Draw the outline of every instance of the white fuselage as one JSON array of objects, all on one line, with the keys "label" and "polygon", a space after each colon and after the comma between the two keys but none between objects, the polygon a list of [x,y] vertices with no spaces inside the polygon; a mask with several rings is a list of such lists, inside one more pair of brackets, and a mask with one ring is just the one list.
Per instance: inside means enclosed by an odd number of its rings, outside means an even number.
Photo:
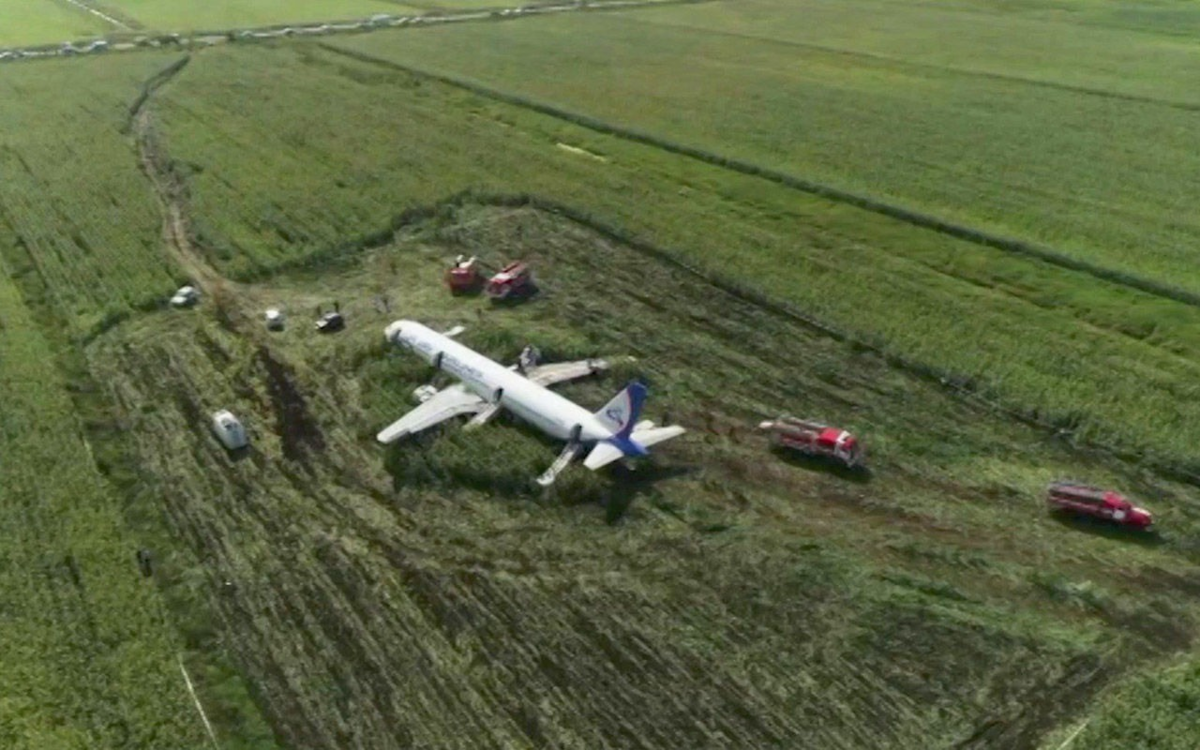
[{"label": "white fuselage", "polygon": [[386,333],[388,340],[411,350],[423,359],[458,379],[469,390],[489,403],[498,404],[552,437],[564,440],[574,439],[586,443],[613,437],[613,431],[600,422],[593,413],[516,372],[417,322],[400,320],[388,326]]}]

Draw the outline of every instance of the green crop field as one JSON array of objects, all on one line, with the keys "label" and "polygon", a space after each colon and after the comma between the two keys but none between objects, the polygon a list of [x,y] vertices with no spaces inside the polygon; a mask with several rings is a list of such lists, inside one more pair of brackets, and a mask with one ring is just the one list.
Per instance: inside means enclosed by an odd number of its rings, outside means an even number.
[{"label": "green crop field", "polygon": [[242,0],[213,0],[197,3],[174,0],[108,0],[108,2],[139,22],[146,29],[166,31],[217,30],[266,25],[363,18],[379,13],[398,14],[416,12],[413,6],[385,0]]},{"label": "green crop field", "polygon": [[[608,122],[927,213],[997,235],[1033,241],[1109,268],[1198,292],[1200,226],[1191,207],[1200,201],[1200,160],[1194,137],[1200,104],[1192,73],[1200,63],[1200,48],[1168,40],[1170,67],[1150,85],[1132,87],[1133,103],[1107,90],[1076,90],[1078,75],[1059,84],[1046,69],[1072,66],[1074,58],[1095,59],[1115,43],[1109,29],[1078,31],[1077,49],[1055,55],[1040,71],[1019,71],[1023,77],[993,74],[1003,63],[994,59],[949,62],[878,54],[879,45],[842,39],[836,48],[793,41],[820,38],[826,24],[848,36],[849,19],[872,18],[877,2],[830,12],[828,3],[815,3],[826,12],[814,17],[792,3],[777,3],[775,13],[792,12],[796,21],[731,33],[723,18],[762,4],[724,4],[693,22],[690,7],[676,7],[619,14],[576,14],[501,26],[459,25],[419,35],[383,34],[354,41],[353,48],[420,68],[474,79],[497,89],[543,101]],[[945,25],[925,12],[893,14],[887,27],[902,37],[912,25],[945,33]],[[528,70],[553,61],[555,75],[532,76]],[[965,36],[976,50],[989,42],[978,33]]]},{"label": "green crop field", "polygon": [[111,25],[100,18],[56,0],[0,0],[0,48],[11,46],[53,43],[98,36],[112,29]]},{"label": "green crop field", "polygon": [[[160,52],[147,50],[0,66],[0,509],[6,541],[0,576],[0,747],[67,748],[735,747],[1120,749],[1197,747],[1200,560],[1200,278],[1194,270],[1198,98],[1191,84],[1199,13],[1176,3],[744,0]],[[466,327],[462,342],[505,363],[531,342],[552,360],[610,356],[612,371],[558,389],[594,409],[635,376],[650,385],[647,417],[689,428],[634,469],[568,469],[551,491],[531,484],[562,447],[512,418],[467,433],[449,426],[384,449],[373,436],[412,406],[415,386],[449,381],[383,341],[382,328],[398,317]],[[228,5],[112,0],[93,4],[155,31],[401,12],[390,3]],[[753,425],[786,410],[852,428],[867,444],[869,471],[852,473],[771,450]],[[1158,530],[1144,535],[1046,512],[1045,482],[1068,476],[1126,490],[1153,510]],[[441,273],[458,253],[533,262],[541,293],[518,307],[447,294]],[[208,431],[209,414],[225,407],[247,423],[252,448],[229,455]],[[338,303],[348,330],[320,337],[310,321]],[[173,310],[164,301],[183,282],[202,288],[198,307]],[[266,307],[288,313],[284,331],[265,330]],[[151,576],[139,572],[136,550],[153,551]]]},{"label": "green crop field", "polygon": [[196,746],[205,741],[204,730],[186,692],[176,660],[183,647],[162,620],[162,604],[153,584],[140,578],[134,558],[136,541],[123,525],[120,500],[105,487],[79,435],[79,423],[50,349],[16,289],[7,277],[0,281],[0,385],[5,393],[0,418],[3,481],[0,485],[1,550],[0,607],[3,611],[0,670],[4,707],[0,720],[0,744],[10,748],[56,747],[61,748]]}]

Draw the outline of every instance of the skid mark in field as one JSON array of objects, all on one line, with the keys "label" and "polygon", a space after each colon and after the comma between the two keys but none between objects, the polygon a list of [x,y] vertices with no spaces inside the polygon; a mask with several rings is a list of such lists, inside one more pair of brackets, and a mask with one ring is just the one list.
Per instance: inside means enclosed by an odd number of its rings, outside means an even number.
[{"label": "skid mark in field", "polygon": [[216,272],[194,245],[187,209],[187,186],[168,156],[156,130],[150,105],[153,95],[161,88],[166,85],[187,66],[191,58],[185,56],[148,81],[143,93],[131,108],[131,128],[137,149],[140,167],[150,182],[163,212],[163,237],[166,248],[174,260],[190,275],[201,290],[209,294],[229,283]]}]

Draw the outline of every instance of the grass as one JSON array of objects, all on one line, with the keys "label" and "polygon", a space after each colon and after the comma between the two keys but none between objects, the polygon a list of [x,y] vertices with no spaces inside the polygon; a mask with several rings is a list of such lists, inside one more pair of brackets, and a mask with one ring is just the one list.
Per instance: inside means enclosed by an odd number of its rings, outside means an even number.
[{"label": "grass", "polygon": [[134,556],[140,540],[125,527],[121,501],[96,471],[52,349],[44,339],[16,287],[6,277],[0,280],[0,314],[5,326],[0,341],[0,384],[6,394],[0,424],[0,449],[4,456],[4,481],[0,489],[1,568],[0,591],[4,637],[0,641],[0,680],[5,709],[0,720],[0,741],[9,748],[200,747],[207,739],[175,663],[184,646],[165,617],[163,601],[152,582],[141,577]]},{"label": "grass", "polygon": [[1196,729],[1192,719],[1200,702],[1200,673],[1193,658],[1159,672],[1139,676],[1111,694],[1075,739],[1079,747],[1119,748],[1126,747],[1160,748],[1164,750],[1185,750],[1194,746],[1196,741]]},{"label": "grass", "polygon": [[113,29],[110,25],[101,19],[69,5],[51,0],[0,0],[0,48],[12,46],[44,44],[98,36]]},{"label": "grass", "polygon": [[5,67],[0,73],[0,98],[10,103],[0,115],[0,166],[5,176],[0,183],[0,246],[16,267],[38,275],[55,299],[55,306],[77,333],[169,296],[180,279],[159,247],[161,221],[154,198],[138,168],[136,153],[124,131],[130,118],[129,109],[144,81],[177,58],[151,53],[134,57],[101,57],[88,61],[90,77],[80,78],[80,69],[67,60]]},{"label": "grass", "polygon": [[[1197,125],[1196,103],[1181,108],[1154,95],[1137,103],[1095,92],[961,71],[904,57],[877,57],[791,43],[791,36],[815,37],[823,27],[807,14],[774,6],[774,17],[787,19],[760,33],[727,34],[719,16],[707,26],[691,22],[691,7],[620,14],[577,14],[502,26],[462,25],[418,35],[380,34],[348,42],[357,49],[428,70],[448,73],[671,140],[877,198],[996,234],[1038,242],[1096,264],[1199,291],[1195,251],[1200,229],[1188,207],[1198,199],[1197,158],[1189,137]],[[901,4],[885,4],[884,27],[902,38],[908,28],[939,29],[922,5],[906,17]],[[1115,41],[1085,29],[1073,36],[1068,28],[1062,32],[1108,66],[1121,67],[1124,60],[1105,55]],[[840,18],[846,27],[873,13],[874,2],[848,8],[817,3],[827,16]],[[555,76],[528,76],[528,68],[557,60]],[[1178,61],[1179,74],[1195,65],[1194,49]],[[1063,58],[1045,62],[1047,71],[1057,71]]]},{"label": "grass", "polygon": [[258,26],[365,18],[380,13],[398,15],[414,12],[412,6],[384,0],[258,0],[234,2],[227,0],[199,3],[187,3],[174,0],[110,0],[112,4],[150,30],[165,31],[220,30]]},{"label": "grass", "polygon": [[1194,5],[1172,2],[1098,2],[1091,0],[1064,2],[996,2],[988,0],[927,4],[872,0],[838,3],[831,0],[805,0],[784,5],[776,0],[754,0],[736,3],[712,3],[674,12],[665,8],[635,18],[641,22],[699,31],[701,37],[726,34],[771,45],[791,45],[802,54],[804,49],[842,52],[847,59],[874,58],[947,73],[983,74],[1057,86],[1086,88],[1118,95],[1182,102],[1198,102],[1189,72],[1196,64],[1197,51],[1187,37],[1200,27],[1200,11]]}]

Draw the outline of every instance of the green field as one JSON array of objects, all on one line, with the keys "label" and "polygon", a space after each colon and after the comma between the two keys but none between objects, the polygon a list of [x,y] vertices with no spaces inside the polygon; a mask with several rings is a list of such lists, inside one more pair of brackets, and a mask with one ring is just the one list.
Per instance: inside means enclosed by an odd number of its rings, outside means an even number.
[{"label": "green field", "polygon": [[293,23],[315,22],[365,18],[380,13],[397,15],[416,12],[413,6],[385,0],[211,0],[202,3],[182,2],[175,0],[108,0],[112,5],[138,21],[145,29],[167,31],[218,30]]},{"label": "green field", "polygon": [[9,748],[80,748],[198,746],[206,740],[199,716],[190,702],[176,661],[184,646],[163,620],[162,600],[151,582],[141,579],[134,557],[138,539],[124,527],[121,500],[104,485],[86,445],[78,439],[80,425],[53,355],[14,284],[6,277],[0,283],[0,383],[5,395],[0,418],[0,449],[4,455],[0,503],[3,554],[0,581],[0,607],[4,611],[0,655],[0,680],[4,709],[0,719],[0,743]]},{"label": "green field", "polygon": [[[221,748],[566,747],[1195,748],[1200,518],[1200,305],[1195,304],[1195,126],[1189,6],[1095,2],[778,2],[754,0],[208,48],[190,55],[146,51],[0,66],[0,385],[0,510],[7,536],[0,579],[2,747],[204,747],[212,744],[179,668],[185,665]],[[648,416],[690,428],[635,470],[569,470],[551,492],[531,488],[560,446],[510,419],[468,434],[451,427],[381,450],[374,433],[406,410],[430,369],[384,344],[382,328],[398,316],[467,328],[463,342],[504,362],[533,342],[551,359],[623,356],[610,374],[560,388],[581,405],[599,406],[635,375],[651,386]],[[871,470],[857,475],[771,451],[751,425],[782,410],[829,420],[864,436]],[[1043,485],[1065,475],[1125,489],[1153,509],[1159,531],[1142,536],[1045,512]],[[457,253],[532,260],[542,293],[517,308],[447,295],[440,274]],[[246,9],[110,0],[108,5],[152,28],[261,23],[282,4]],[[229,407],[249,425],[252,450],[230,456],[207,431],[208,414]],[[311,317],[338,301],[349,330],[326,338],[312,332]],[[171,310],[164,299],[184,281],[203,288],[197,309]],[[286,331],[267,332],[261,311],[277,305],[289,314]],[[133,552],[154,550],[154,578],[140,576]],[[968,231],[933,227],[887,206],[930,215]],[[1044,246],[1041,256],[988,238],[994,234]]]},{"label": "green field", "polygon": [[[1194,146],[1200,106],[1192,73],[1200,62],[1200,49],[1168,40],[1168,48],[1180,47],[1166,76],[1135,90],[1149,100],[1131,102],[1102,93],[1042,83],[1077,57],[1096,59],[1114,44],[1111,30],[1077,32],[1080,46],[1042,62],[1041,72],[1020,71],[1035,80],[974,74],[965,59],[953,64],[877,54],[878,44],[841,40],[847,51],[793,43],[794,39],[824,38],[825,24],[847,36],[848,19],[871,18],[878,3],[868,2],[814,15],[790,3],[767,6],[752,1],[747,7],[794,14],[795,22],[731,34],[723,17],[743,4],[712,4],[695,20],[689,6],[616,14],[573,14],[493,28],[479,24],[450,26],[419,35],[381,34],[353,41],[353,48],[424,69],[462,76],[611,123],[900,205],[994,234],[1037,242],[1108,268],[1197,291],[1200,226],[1191,208],[1200,198],[1200,158]],[[946,29],[923,11],[890,19],[887,27],[902,37],[909,27]],[[529,76],[528,69],[554,61],[554,76]],[[973,67],[996,70],[1003,62],[983,56]],[[975,50],[989,42],[978,33],[966,38]],[[820,21],[832,14],[842,25]]]},{"label": "green field", "polygon": [[100,18],[55,0],[0,0],[0,49],[10,46],[45,44],[98,36],[112,30],[112,26]]}]

